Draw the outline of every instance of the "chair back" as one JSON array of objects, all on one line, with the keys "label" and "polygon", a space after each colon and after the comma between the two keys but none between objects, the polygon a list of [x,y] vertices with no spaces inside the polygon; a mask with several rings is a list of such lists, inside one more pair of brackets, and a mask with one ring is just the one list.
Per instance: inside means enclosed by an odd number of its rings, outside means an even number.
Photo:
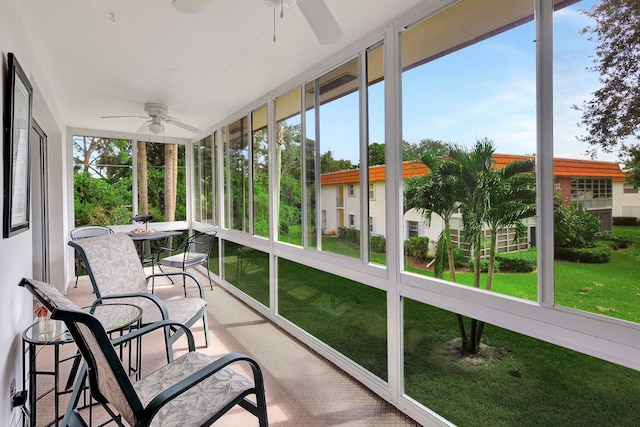
[{"label": "chair back", "polygon": [[23,279],[19,285],[24,287],[32,293],[36,299],[50,311],[52,319],[64,321],[87,365],[92,396],[102,404],[110,403],[123,417],[131,425],[135,424],[135,413],[139,413],[143,409],[142,404],[127,374],[127,370],[122,364],[103,326],[97,318],[79,308],[59,292],[55,287],[50,284],[30,279]]},{"label": "chair back", "polygon": [[145,273],[133,240],[124,233],[113,233],[71,241],[68,244],[76,249],[82,256],[95,293],[98,298],[111,295],[141,292],[148,293]]},{"label": "chair back", "polygon": [[109,227],[96,225],[91,225],[89,226],[83,226],[75,228],[70,231],[70,236],[71,240],[76,240],[85,238],[105,234],[112,234],[113,230]]},{"label": "chair back", "polygon": [[189,237],[186,241],[184,255],[184,264],[188,265],[190,261],[194,261],[198,260],[201,262],[207,261],[215,239],[216,234],[198,233]]}]

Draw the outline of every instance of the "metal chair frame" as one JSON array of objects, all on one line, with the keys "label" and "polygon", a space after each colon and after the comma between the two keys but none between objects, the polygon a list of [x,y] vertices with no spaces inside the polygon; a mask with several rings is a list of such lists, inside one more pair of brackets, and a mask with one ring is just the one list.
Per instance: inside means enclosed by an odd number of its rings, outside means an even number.
[{"label": "metal chair frame", "polygon": [[[216,238],[216,231],[211,234],[205,233],[196,233],[181,242],[180,245],[174,248],[168,247],[163,247],[159,248],[156,261],[162,272],[162,266],[179,268],[185,271],[189,268],[204,264],[206,266],[207,274],[211,290],[213,286],[208,265],[210,256],[209,255]],[[162,253],[167,253],[171,255],[162,257]]]},{"label": "metal chair frame", "polygon": [[[260,427],[268,427],[268,422],[263,375],[258,363],[250,357],[238,353],[226,355],[216,360],[201,353],[196,352],[192,333],[186,326],[170,321],[158,322],[111,340],[99,320],[75,305],[50,284],[24,278],[19,285],[25,288],[50,311],[53,319],[64,321],[88,366],[89,383],[92,396],[103,406],[118,425],[123,426],[122,418],[135,427],[149,426],[153,422],[166,420],[171,424],[172,420],[189,418],[183,413],[184,402],[201,402],[203,390],[211,394],[211,399],[205,399],[214,403],[203,412],[194,414],[200,419],[198,425],[209,426],[237,404],[258,418]],[[138,338],[157,329],[166,327],[183,328],[188,344],[188,353],[145,377],[138,381],[131,380],[114,347]],[[230,364],[248,364],[253,374],[253,381],[229,369]],[[176,366],[177,377],[164,377],[163,372],[171,372],[171,364]],[[74,411],[72,419],[74,425],[84,425],[78,414]],[[197,360],[201,362],[194,368],[189,368],[189,363]],[[246,398],[250,395],[255,395],[255,403]],[[182,399],[172,405],[174,399]],[[152,380],[145,383],[145,378]]]}]

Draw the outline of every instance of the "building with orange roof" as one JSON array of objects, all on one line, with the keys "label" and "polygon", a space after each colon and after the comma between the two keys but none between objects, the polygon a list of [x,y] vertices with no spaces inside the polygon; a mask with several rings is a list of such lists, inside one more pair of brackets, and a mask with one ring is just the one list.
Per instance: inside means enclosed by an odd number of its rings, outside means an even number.
[{"label": "building with orange roof", "polygon": [[[626,175],[617,163],[603,161],[555,158],[554,163],[555,189],[567,203],[582,206],[601,218],[601,230],[611,230],[614,216],[640,216],[640,198],[637,191],[626,182]],[[340,226],[361,229],[360,202],[360,169],[354,169],[321,174],[321,219],[323,234],[335,234]],[[371,166],[368,171],[369,189],[369,231],[375,235],[385,235],[385,165]],[[426,236],[435,242],[441,231],[444,223],[438,218],[433,217],[428,225],[423,216],[413,209],[404,214],[404,240],[414,236]],[[513,242],[512,230],[504,230],[504,236],[499,237],[501,244],[500,251],[508,251],[525,249],[535,244],[535,218],[525,221],[529,231],[528,236],[523,241]],[[407,161],[402,164],[403,178],[423,175],[429,172],[428,168],[420,162]],[[494,154],[495,167],[500,168],[516,160],[534,159],[534,156],[499,154]],[[453,239],[462,242],[462,219],[453,217],[452,223]]]}]

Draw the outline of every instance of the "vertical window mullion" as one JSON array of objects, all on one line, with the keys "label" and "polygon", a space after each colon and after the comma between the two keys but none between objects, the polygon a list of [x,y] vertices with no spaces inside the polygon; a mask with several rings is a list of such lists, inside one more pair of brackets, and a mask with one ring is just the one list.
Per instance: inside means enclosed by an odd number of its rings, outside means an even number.
[{"label": "vertical window mullion", "polygon": [[536,72],[537,78],[536,93],[537,153],[536,172],[538,178],[536,182],[537,188],[536,200],[540,224],[537,228],[539,247],[547,249],[538,252],[538,300],[541,305],[551,308],[554,304],[554,283],[555,277],[554,270],[553,185],[554,178],[553,165],[553,37],[552,26],[553,2],[549,0],[536,0],[535,5],[536,29]]},{"label": "vertical window mullion", "polygon": [[362,262],[368,263],[370,258],[368,225],[369,211],[369,175],[368,146],[369,142],[368,121],[368,94],[367,51],[361,51],[358,58],[359,94],[359,118],[360,168],[360,228],[360,258]]}]

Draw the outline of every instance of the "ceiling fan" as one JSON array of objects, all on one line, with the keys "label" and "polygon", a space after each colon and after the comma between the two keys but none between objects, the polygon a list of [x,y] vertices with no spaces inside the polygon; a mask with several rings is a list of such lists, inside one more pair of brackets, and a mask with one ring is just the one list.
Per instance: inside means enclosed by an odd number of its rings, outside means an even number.
[{"label": "ceiling fan", "polygon": [[[266,5],[276,9],[280,7],[280,17],[284,18],[284,11],[292,6],[297,5],[320,43],[324,45],[335,43],[341,38],[343,34],[337,22],[326,4],[324,0],[263,0]],[[197,13],[215,0],[172,0],[173,7],[184,13]]]},{"label": "ceiling fan", "polygon": [[184,123],[175,118],[168,115],[168,108],[165,104],[155,103],[145,103],[145,111],[148,116],[103,116],[100,118],[140,118],[147,119],[137,131],[139,133],[143,133],[149,131],[155,134],[158,134],[164,131],[164,123],[171,124],[194,133],[200,133],[201,130],[193,126]]}]

